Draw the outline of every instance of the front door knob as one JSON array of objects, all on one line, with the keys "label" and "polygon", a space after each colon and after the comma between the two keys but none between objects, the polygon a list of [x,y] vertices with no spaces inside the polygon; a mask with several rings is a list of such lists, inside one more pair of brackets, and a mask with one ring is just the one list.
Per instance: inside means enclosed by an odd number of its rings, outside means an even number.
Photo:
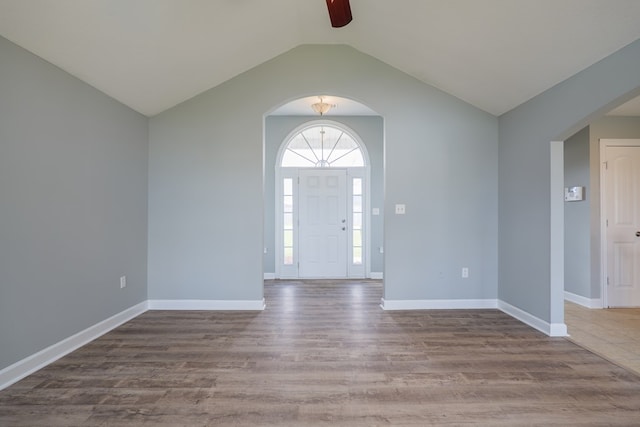
[{"label": "front door knob", "polygon": [[640,237],[640,231],[638,231],[635,233],[636,237]]}]

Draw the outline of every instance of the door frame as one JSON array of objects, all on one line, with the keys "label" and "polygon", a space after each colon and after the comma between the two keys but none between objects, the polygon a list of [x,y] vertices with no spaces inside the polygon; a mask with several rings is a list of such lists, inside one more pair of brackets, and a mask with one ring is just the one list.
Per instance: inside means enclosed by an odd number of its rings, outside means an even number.
[{"label": "door frame", "polygon": [[[284,167],[280,166],[284,152],[289,142],[293,137],[306,128],[325,125],[338,128],[347,133],[358,143],[363,154],[365,167],[342,167],[334,169],[347,170],[347,203],[348,231],[352,230],[353,195],[352,178],[361,178],[363,185],[363,230],[362,234],[363,244],[363,266],[355,271],[352,261],[353,233],[349,232],[347,240],[347,278],[371,278],[371,214],[370,199],[371,165],[366,146],[358,134],[343,123],[329,120],[310,120],[298,126],[290,132],[282,142],[277,153],[275,164],[275,229],[275,278],[282,279],[300,279],[298,265],[298,214],[297,210],[299,170],[316,168]],[[283,239],[284,228],[283,224],[284,212],[282,201],[283,197],[282,179],[293,178],[293,194],[294,204],[293,213],[294,231],[293,235],[294,247],[293,255],[295,263],[290,267],[285,266],[283,262],[284,254],[282,250],[284,246]]]},{"label": "door frame", "polygon": [[608,273],[608,256],[607,252],[608,240],[606,211],[607,213],[607,199],[605,175],[606,169],[606,151],[607,147],[619,146],[628,147],[640,147],[640,139],[608,138],[602,138],[599,140],[600,150],[600,216],[601,221],[600,228],[600,252],[601,274],[600,280],[601,290],[602,308],[609,308],[608,299],[608,288],[607,283]]}]

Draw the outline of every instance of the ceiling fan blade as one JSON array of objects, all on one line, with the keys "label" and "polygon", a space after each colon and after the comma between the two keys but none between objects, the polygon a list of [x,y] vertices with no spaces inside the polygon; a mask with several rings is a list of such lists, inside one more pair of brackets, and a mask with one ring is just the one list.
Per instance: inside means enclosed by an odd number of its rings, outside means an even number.
[{"label": "ceiling fan blade", "polygon": [[342,27],[346,25],[352,21],[352,17],[350,5],[348,0],[326,0],[332,27],[337,28]]}]

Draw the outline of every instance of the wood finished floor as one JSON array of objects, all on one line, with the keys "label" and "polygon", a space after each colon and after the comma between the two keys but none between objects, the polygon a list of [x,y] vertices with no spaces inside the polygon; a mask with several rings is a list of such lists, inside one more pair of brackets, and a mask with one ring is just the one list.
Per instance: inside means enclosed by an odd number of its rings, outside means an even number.
[{"label": "wood finished floor", "polygon": [[640,377],[609,362],[563,338],[549,338],[497,310],[448,310],[383,312],[379,306],[382,291],[380,282],[286,282],[268,281],[265,286],[267,309],[262,312],[149,311],[10,387],[0,392],[0,426],[219,426],[276,426],[491,425],[640,425]]}]

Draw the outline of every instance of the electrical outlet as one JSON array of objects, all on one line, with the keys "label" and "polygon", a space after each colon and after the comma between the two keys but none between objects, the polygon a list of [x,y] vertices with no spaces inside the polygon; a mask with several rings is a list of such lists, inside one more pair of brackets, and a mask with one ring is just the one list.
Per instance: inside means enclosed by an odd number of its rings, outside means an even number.
[{"label": "electrical outlet", "polygon": [[395,213],[400,215],[404,215],[406,212],[406,208],[405,204],[396,204],[395,207]]},{"label": "electrical outlet", "polygon": [[464,267],[462,270],[461,274],[462,278],[468,278],[469,276],[469,268]]},{"label": "electrical outlet", "polygon": [[126,276],[121,276],[120,279],[120,287],[121,289],[126,287]]}]

